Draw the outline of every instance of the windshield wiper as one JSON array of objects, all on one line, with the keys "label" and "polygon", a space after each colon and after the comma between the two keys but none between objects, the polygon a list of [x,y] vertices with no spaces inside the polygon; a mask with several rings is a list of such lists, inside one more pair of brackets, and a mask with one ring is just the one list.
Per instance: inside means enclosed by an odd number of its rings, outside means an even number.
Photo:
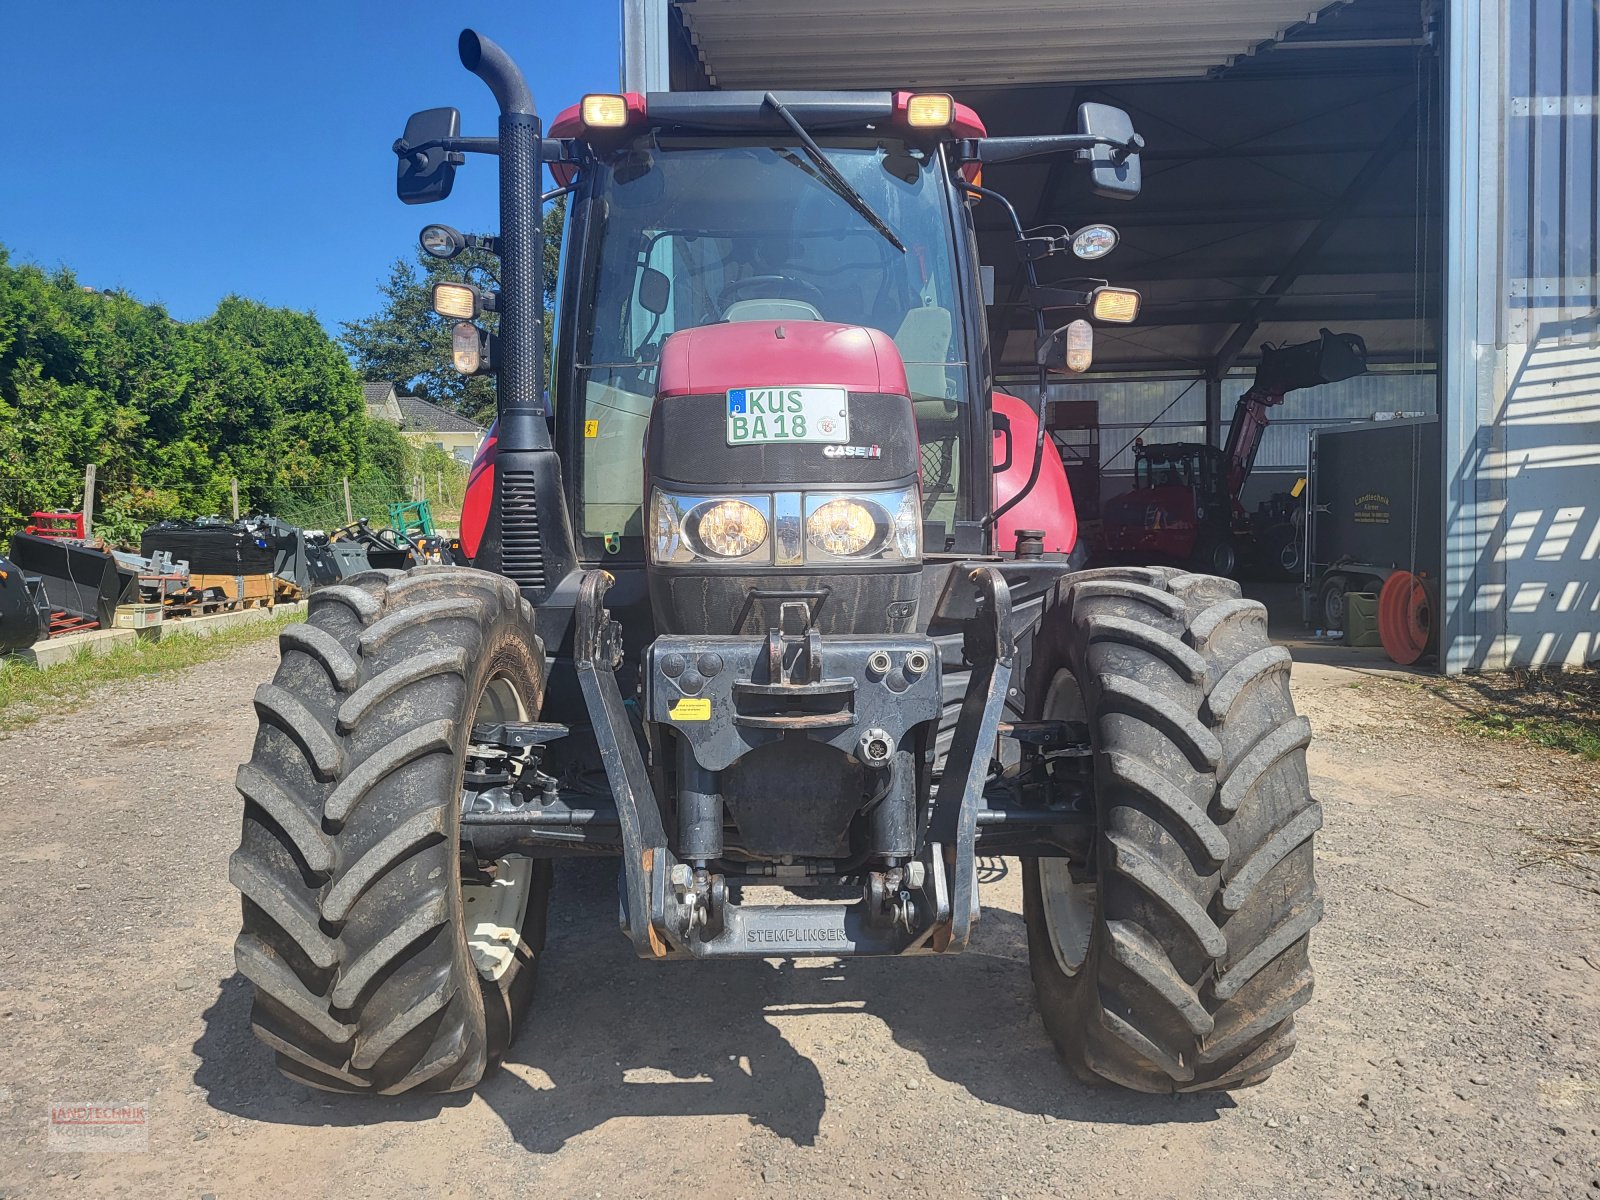
[{"label": "windshield wiper", "polygon": [[835,167],[799,122],[772,92],[766,92],[763,101],[772,108],[796,135],[808,157],[821,173],[822,180],[892,245],[902,253],[906,253],[906,247],[883,220]]}]

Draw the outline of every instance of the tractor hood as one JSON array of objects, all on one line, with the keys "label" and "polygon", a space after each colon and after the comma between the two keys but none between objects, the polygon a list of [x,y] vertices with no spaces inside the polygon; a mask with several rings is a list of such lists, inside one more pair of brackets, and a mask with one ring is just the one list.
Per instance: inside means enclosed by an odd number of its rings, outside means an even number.
[{"label": "tractor hood", "polygon": [[652,597],[660,629],[676,633],[761,634],[803,617],[825,633],[901,632],[913,626],[921,552],[920,451],[904,365],[891,338],[876,330],[803,319],[733,321],[676,332],[663,345],[658,388],[645,440],[646,538]]}]

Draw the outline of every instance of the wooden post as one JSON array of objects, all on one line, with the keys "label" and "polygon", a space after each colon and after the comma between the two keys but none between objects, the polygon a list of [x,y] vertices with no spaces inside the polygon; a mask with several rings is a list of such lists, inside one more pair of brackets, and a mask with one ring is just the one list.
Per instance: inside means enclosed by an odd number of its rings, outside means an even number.
[{"label": "wooden post", "polygon": [[436,487],[435,500],[443,506],[446,502],[442,482],[442,471],[436,469]]},{"label": "wooden post", "polygon": [[239,500],[239,491],[237,478],[233,478],[230,485],[232,509],[232,516],[236,522],[239,518],[240,511]]},{"label": "wooden post", "polygon": [[96,473],[96,466],[92,462],[85,467],[83,509],[84,535],[86,539],[93,539],[94,496]]},{"label": "wooden post", "polygon": [[353,524],[355,519],[353,515],[353,510],[348,475],[343,478],[343,492],[345,511],[347,520],[347,524]]}]

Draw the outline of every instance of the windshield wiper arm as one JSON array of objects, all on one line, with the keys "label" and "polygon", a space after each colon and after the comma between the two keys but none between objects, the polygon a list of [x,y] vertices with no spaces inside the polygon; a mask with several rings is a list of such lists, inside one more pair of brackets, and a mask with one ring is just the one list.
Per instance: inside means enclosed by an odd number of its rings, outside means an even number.
[{"label": "windshield wiper arm", "polygon": [[821,174],[823,181],[892,245],[902,253],[906,253],[906,247],[883,220],[835,167],[795,117],[770,91],[764,94],[764,102],[772,108],[796,135],[807,155]]}]

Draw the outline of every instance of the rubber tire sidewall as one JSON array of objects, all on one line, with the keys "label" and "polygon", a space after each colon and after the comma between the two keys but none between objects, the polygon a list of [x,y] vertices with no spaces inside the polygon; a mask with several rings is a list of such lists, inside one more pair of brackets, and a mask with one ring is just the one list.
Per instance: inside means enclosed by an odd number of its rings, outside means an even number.
[{"label": "rubber tire sidewall", "polygon": [[[1081,1081],[1104,1086],[1105,1081],[1084,1066],[1088,1051],[1085,1033],[1099,1018],[1098,987],[1106,941],[1103,888],[1097,887],[1088,948],[1080,968],[1071,976],[1061,970],[1052,948],[1037,858],[1022,861],[1023,911],[1031,973],[1034,980],[1040,1015],[1068,1066]],[[1047,613],[1035,640],[1034,655],[1027,671],[1025,719],[1042,720],[1043,705],[1057,671],[1071,673],[1083,695],[1083,680],[1076,674],[1070,659],[1070,627],[1067,609],[1059,608]],[[1093,852],[1098,860],[1103,854],[1103,838],[1096,836]]]},{"label": "rubber tire sidewall", "polygon": [[[456,859],[455,919],[453,923],[460,953],[468,971],[477,979],[484,1003],[486,1048],[491,1068],[502,1060],[532,1003],[538,960],[545,944],[552,873],[549,859],[534,859],[515,963],[497,980],[488,979],[475,969],[467,943],[460,887],[460,855]],[[539,720],[544,680],[530,628],[519,618],[515,609],[501,608],[485,634],[484,652],[468,680],[469,705],[475,707],[489,683],[499,672],[509,674],[528,710],[528,721]],[[465,751],[471,712],[463,722],[464,734],[458,738],[455,798],[450,825],[457,846],[461,835],[460,799],[464,786]]]}]

